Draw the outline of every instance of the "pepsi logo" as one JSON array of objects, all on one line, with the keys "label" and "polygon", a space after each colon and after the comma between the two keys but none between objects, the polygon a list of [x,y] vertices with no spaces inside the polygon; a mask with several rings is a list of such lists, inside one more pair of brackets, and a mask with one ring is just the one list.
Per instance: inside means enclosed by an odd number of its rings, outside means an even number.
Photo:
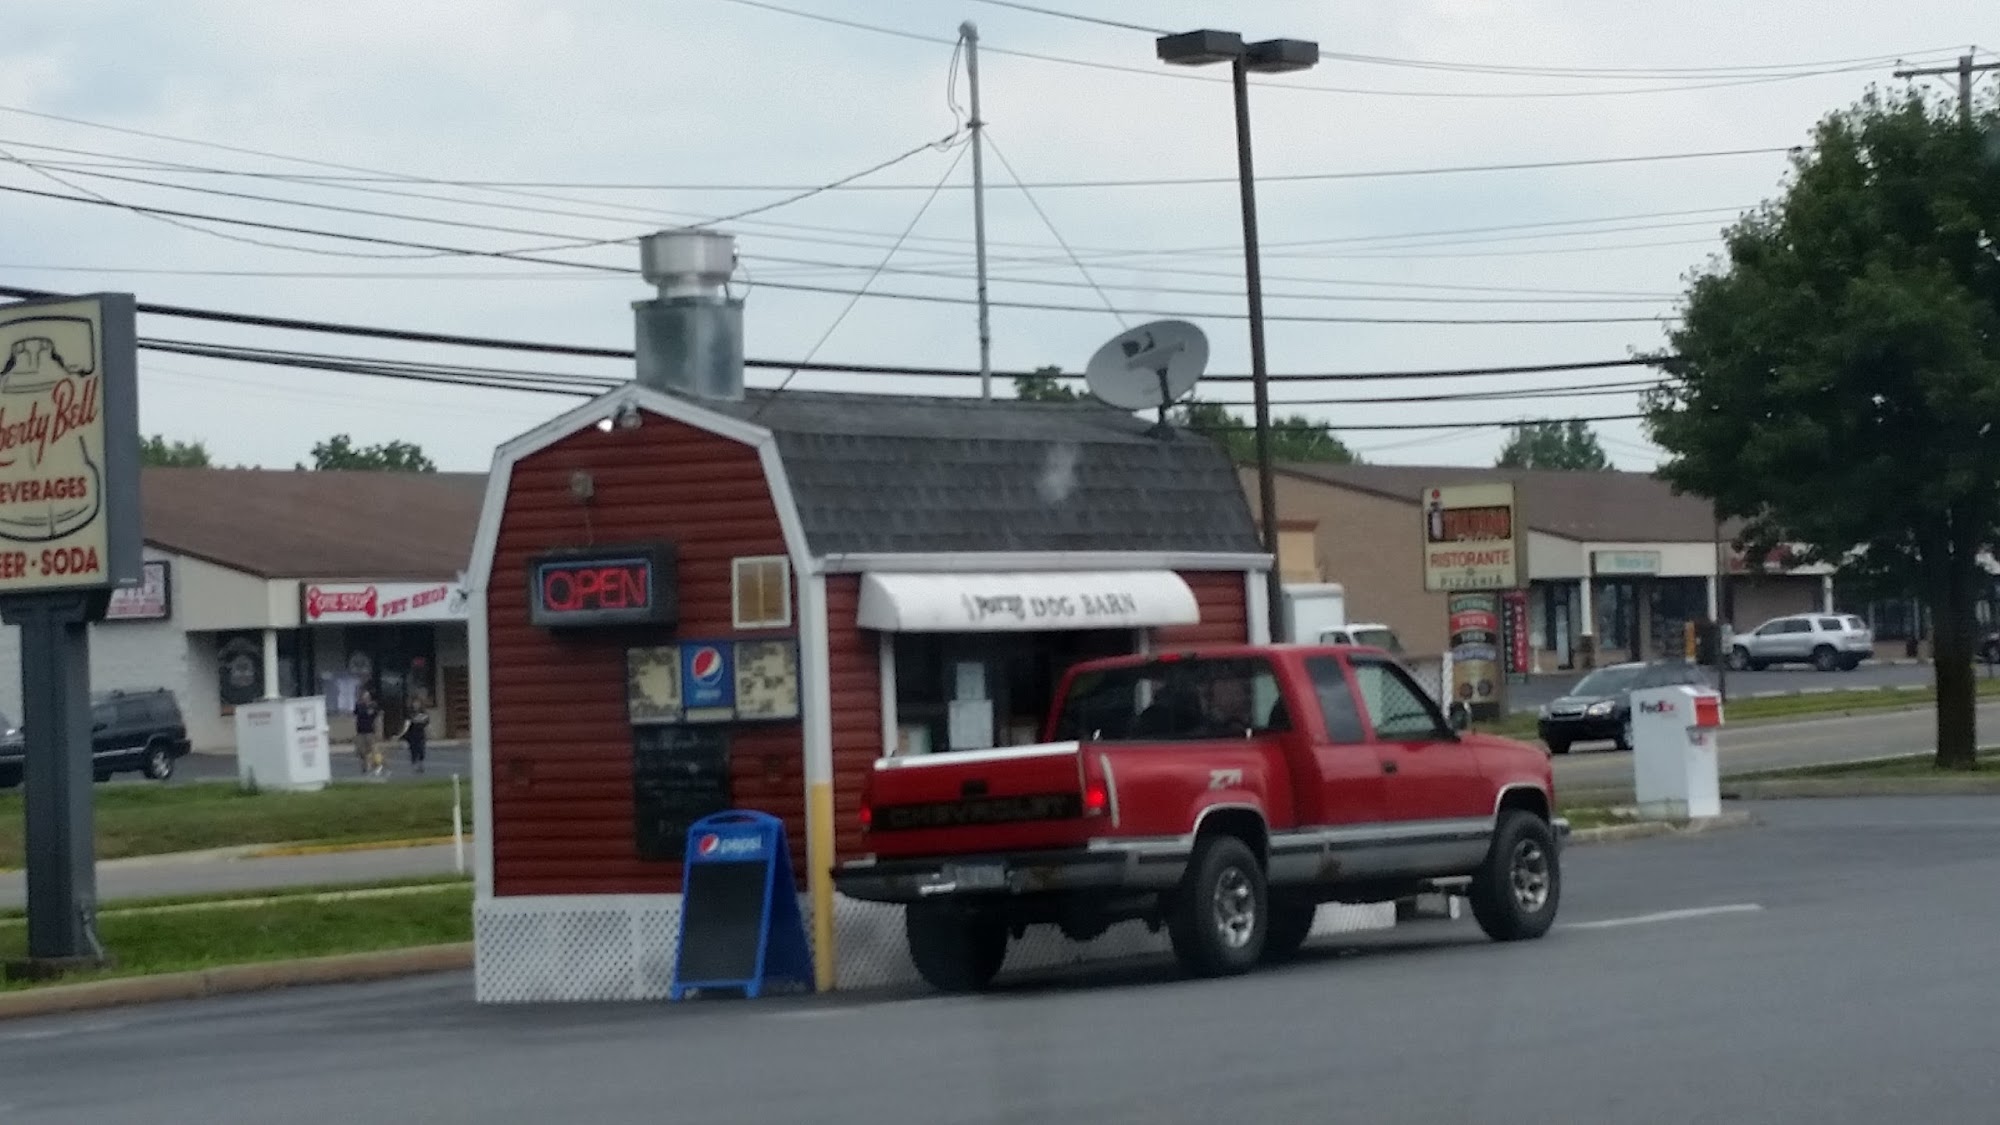
[{"label": "pepsi logo", "polygon": [[690,673],[695,683],[707,686],[718,683],[722,678],[724,662],[722,654],[719,649],[712,646],[704,646],[695,650],[690,663]]},{"label": "pepsi logo", "polygon": [[715,853],[720,843],[720,837],[713,833],[709,833],[701,837],[697,844],[697,852],[700,856],[707,857]]}]

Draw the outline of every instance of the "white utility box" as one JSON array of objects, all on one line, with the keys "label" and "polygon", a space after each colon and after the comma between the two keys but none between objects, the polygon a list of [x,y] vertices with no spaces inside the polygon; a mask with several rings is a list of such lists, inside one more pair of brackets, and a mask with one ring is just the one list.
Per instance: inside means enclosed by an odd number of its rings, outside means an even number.
[{"label": "white utility box", "polygon": [[1721,815],[1716,737],[1723,723],[1721,696],[1713,691],[1686,685],[1634,691],[1631,696],[1631,720],[1636,802],[1642,815],[1675,819],[1707,818]]},{"label": "white utility box", "polygon": [[317,791],[330,783],[330,749],[324,696],[265,700],[236,706],[235,727],[239,783],[266,790]]}]

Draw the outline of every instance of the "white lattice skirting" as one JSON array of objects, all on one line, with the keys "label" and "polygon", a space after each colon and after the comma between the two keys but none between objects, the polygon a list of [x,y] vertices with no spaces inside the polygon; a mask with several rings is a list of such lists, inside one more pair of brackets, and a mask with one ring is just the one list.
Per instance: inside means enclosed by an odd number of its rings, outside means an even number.
[{"label": "white lattice skirting", "polygon": [[[484,897],[474,904],[475,996],[482,1003],[572,1002],[663,999],[668,995],[679,941],[681,904],[679,895],[635,896]],[[837,984],[844,989],[907,985],[918,981],[905,942],[901,907],[836,898]],[[1036,926],[1010,946],[1004,975],[1169,950],[1167,937],[1135,922],[1118,925],[1090,942],[1071,942],[1052,926]],[[1328,904],[1320,906],[1312,932],[1315,937],[1394,928],[1395,905],[1385,903],[1359,906]],[[801,910],[811,937],[810,901],[801,895]]]}]

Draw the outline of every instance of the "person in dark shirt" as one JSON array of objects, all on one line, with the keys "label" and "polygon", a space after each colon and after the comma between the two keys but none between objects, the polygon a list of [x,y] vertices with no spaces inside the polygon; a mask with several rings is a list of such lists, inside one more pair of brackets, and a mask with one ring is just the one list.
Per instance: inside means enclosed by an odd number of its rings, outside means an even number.
[{"label": "person in dark shirt", "polygon": [[399,737],[405,742],[413,769],[418,774],[424,773],[427,744],[428,726],[430,719],[426,704],[421,696],[413,696]]},{"label": "person in dark shirt", "polygon": [[383,770],[377,739],[380,710],[369,691],[364,689],[360,692],[354,707],[355,735],[354,746],[363,776],[379,775]]}]

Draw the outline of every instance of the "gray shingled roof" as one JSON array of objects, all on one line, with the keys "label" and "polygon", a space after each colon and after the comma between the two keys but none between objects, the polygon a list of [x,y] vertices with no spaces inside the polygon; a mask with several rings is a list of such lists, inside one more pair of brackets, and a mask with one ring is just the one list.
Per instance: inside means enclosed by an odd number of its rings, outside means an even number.
[{"label": "gray shingled roof", "polygon": [[704,403],[773,431],[813,554],[948,552],[1143,551],[1262,553],[1259,538],[1232,463],[1212,441],[1186,432],[1169,441],[1148,435],[1149,422],[1094,402],[1054,403],[797,391],[753,392],[744,404]]}]

